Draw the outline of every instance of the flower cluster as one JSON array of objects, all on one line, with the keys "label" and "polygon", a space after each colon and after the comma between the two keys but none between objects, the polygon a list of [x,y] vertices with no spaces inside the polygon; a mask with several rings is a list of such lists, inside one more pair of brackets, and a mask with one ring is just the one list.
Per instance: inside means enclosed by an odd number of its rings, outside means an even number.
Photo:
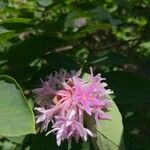
[{"label": "flower cluster", "polygon": [[104,111],[108,108],[112,106],[112,102],[106,97],[113,92],[107,88],[106,90],[107,85],[104,81],[105,79],[99,74],[94,77],[92,69],[91,67],[91,75],[85,78],[81,78],[81,70],[77,72],[71,71],[71,73],[67,73],[67,71],[63,69],[48,76],[46,81],[42,81],[42,86],[39,88],[33,90],[37,96],[36,100],[38,105],[35,109],[37,113],[36,119],[36,123],[40,125],[41,131],[48,130],[48,126],[51,121],[52,125],[52,129],[46,133],[49,134],[55,131],[56,135],[57,144],[60,145],[62,141],[66,139],[70,140],[74,137],[78,142],[79,138],[87,142],[88,136],[94,137],[96,135],[84,126],[84,115],[86,114],[92,117],[97,121],[101,119],[111,119],[111,117]]},{"label": "flower cluster", "polygon": [[79,18],[75,20],[74,23],[74,27],[76,28],[80,28],[86,25],[87,23],[87,22],[86,18]]}]

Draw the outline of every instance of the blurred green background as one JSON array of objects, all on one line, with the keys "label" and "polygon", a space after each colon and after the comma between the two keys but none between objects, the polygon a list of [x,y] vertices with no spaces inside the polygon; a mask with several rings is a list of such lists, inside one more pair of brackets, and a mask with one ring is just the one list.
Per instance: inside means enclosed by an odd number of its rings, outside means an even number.
[{"label": "blurred green background", "polygon": [[[40,78],[44,78],[53,71],[62,68],[69,70],[77,70],[81,68],[85,71],[88,71],[91,65],[94,69],[95,73],[101,72],[104,77],[106,77],[109,87],[115,92],[115,96],[114,100],[119,108],[123,118],[124,129],[124,137],[125,145],[127,150],[150,150],[150,75],[150,0],[0,0],[0,74],[4,74],[9,75],[16,79],[23,89],[27,98],[33,95],[32,94],[31,90],[39,85]],[[5,150],[17,150],[22,149],[26,150],[30,149],[30,145],[33,145],[31,149],[37,150],[32,142],[32,137],[29,137],[28,141],[21,144],[15,144],[20,142],[11,142],[5,138],[1,137],[0,140],[0,149]],[[42,150],[47,150],[46,148]]]}]

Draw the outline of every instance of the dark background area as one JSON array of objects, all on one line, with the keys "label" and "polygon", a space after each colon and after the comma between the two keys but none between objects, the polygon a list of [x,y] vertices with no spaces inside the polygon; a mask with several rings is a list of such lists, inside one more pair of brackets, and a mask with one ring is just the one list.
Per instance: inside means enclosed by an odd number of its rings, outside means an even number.
[{"label": "dark background area", "polygon": [[[109,87],[114,91],[115,95],[114,99],[123,117],[124,131],[124,142],[127,150],[150,150],[150,75],[150,0],[8,0],[0,0],[0,74],[4,74],[12,76],[22,87],[27,98],[33,96],[31,90],[39,85],[40,78],[44,78],[53,71],[63,68],[70,70],[79,70],[81,67],[85,71],[89,72],[89,67],[93,67],[95,73],[101,72],[104,77],[106,77]],[[35,141],[40,139],[32,140],[36,137],[29,136],[27,140],[24,140],[23,144],[16,144],[0,137],[0,148],[3,150],[23,150],[33,149],[38,150],[36,146]],[[44,136],[41,142],[50,144]],[[90,147],[84,147],[84,149],[93,149]],[[51,142],[53,146],[53,139]]]}]

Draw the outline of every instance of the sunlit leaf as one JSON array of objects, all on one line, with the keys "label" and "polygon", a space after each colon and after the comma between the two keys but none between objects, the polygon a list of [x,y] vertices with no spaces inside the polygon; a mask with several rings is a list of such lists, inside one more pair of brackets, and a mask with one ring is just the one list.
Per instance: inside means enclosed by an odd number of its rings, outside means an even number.
[{"label": "sunlit leaf", "polygon": [[44,7],[46,7],[52,4],[53,2],[53,0],[37,0],[38,4]]},{"label": "sunlit leaf", "polygon": [[[98,120],[100,121],[96,123],[94,119],[88,116],[87,115],[86,122],[86,126],[91,129],[95,132],[97,136],[96,138],[92,138],[93,146],[98,150],[111,150],[109,149],[116,150],[122,150],[124,149],[123,132],[123,128],[122,117],[116,104],[112,101],[113,103],[112,107],[111,107],[107,113],[112,117],[112,120]],[[88,78],[89,76],[89,74],[85,73],[83,76],[83,78]],[[109,99],[112,99],[110,98],[112,97],[108,96]]]},{"label": "sunlit leaf", "polygon": [[115,103],[113,103],[113,105],[108,113],[109,114],[112,116],[112,120],[100,120],[98,124],[97,124],[92,120],[88,119],[86,125],[93,129],[93,131],[95,131],[97,135],[97,137],[96,138],[92,138],[93,146],[94,146],[96,150],[124,150],[123,133],[123,129],[122,118],[120,113]]},{"label": "sunlit leaf", "polygon": [[14,79],[8,76],[0,76],[0,135],[5,136],[18,136],[27,134],[31,133],[35,133],[35,125],[33,113],[26,100],[21,89],[17,83]]}]

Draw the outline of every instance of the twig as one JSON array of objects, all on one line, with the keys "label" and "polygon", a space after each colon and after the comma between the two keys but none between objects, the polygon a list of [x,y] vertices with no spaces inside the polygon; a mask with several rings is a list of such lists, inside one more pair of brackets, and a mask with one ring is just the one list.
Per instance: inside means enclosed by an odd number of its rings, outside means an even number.
[{"label": "twig", "polygon": [[117,46],[123,43],[127,43],[133,41],[138,41],[131,47],[129,48],[134,49],[143,41],[143,38],[147,37],[145,35],[149,26],[150,22],[150,21],[149,19],[144,27],[143,31],[140,37],[131,39],[125,41],[121,41],[107,46],[101,48],[101,50],[114,47],[115,46]]},{"label": "twig", "polygon": [[124,41],[120,41],[116,43],[106,46],[101,48],[101,50],[114,47],[115,46],[117,46],[123,43],[128,43],[129,42],[138,40],[140,38],[133,38],[135,39],[131,39]]}]

